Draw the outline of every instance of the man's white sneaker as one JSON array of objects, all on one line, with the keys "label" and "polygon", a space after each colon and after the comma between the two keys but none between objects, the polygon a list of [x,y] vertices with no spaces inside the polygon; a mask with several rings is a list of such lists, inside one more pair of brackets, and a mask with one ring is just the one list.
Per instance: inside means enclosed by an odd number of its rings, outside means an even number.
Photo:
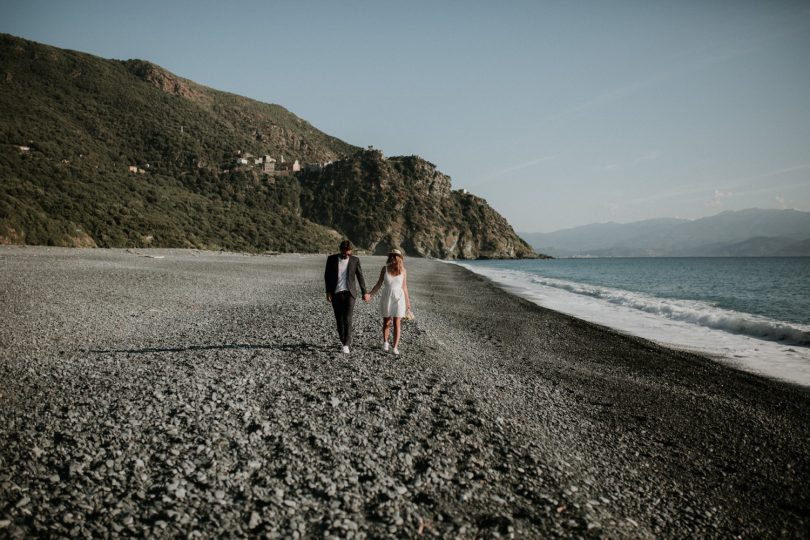
[{"label": "man's white sneaker", "polygon": [[400,353],[397,347],[394,347],[393,350],[393,354],[395,355],[399,355]]},{"label": "man's white sneaker", "polygon": [[342,349],[342,351],[344,354],[348,354],[350,353],[350,349],[349,346],[344,345]]},{"label": "man's white sneaker", "polygon": [[383,350],[384,352],[388,352],[389,350],[389,343],[387,342],[385,342],[383,346]]}]

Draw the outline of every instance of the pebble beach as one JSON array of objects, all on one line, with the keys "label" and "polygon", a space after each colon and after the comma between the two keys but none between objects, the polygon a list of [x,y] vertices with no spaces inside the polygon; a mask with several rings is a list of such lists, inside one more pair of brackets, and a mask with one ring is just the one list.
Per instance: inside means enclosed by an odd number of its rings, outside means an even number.
[{"label": "pebble beach", "polygon": [[[437,537],[464,538],[807,538],[810,530],[810,389],[735,370],[704,357],[672,350],[549,310],[511,295],[464,268],[439,261],[405,258],[415,320],[404,322],[400,357],[382,351],[381,323],[375,302],[355,304],[353,351],[342,355],[331,308],[323,292],[324,255],[255,255],[162,249],[143,250],[0,247],[0,538],[142,536],[146,537],[389,538]],[[373,285],[385,258],[360,256],[369,290]]]}]

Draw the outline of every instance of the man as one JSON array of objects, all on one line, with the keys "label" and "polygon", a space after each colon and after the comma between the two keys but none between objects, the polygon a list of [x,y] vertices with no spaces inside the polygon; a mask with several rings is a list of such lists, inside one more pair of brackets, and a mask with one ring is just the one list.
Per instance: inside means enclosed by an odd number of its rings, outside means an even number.
[{"label": "man", "polygon": [[364,301],[368,303],[369,297],[366,288],[359,258],[352,256],[352,243],[345,239],[340,245],[340,254],[331,255],[327,259],[324,275],[327,301],[331,302],[336,320],[340,339],[343,345],[342,351],[348,355],[352,341],[352,314],[358,291],[358,283]]}]

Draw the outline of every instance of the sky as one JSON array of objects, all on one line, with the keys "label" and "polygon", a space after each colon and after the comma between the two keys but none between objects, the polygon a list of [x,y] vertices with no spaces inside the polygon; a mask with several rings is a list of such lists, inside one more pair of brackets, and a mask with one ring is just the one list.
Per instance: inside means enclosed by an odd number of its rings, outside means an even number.
[{"label": "sky", "polygon": [[806,1],[730,0],[552,1],[354,0],[308,1],[0,0],[0,32],[105,58],[149,60],[180,76],[214,88],[283,106],[325,132],[357,146],[373,145],[387,156],[419,154],[452,178],[453,185],[485,198],[518,232],[546,232],[597,222],[627,222],[660,217],[696,218],[753,207],[810,210],[810,3]]}]

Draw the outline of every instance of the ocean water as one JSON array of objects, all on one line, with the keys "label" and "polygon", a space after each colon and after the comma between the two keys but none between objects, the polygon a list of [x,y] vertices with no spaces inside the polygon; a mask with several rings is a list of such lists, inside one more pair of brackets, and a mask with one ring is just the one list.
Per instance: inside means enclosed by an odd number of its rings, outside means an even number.
[{"label": "ocean water", "polygon": [[540,305],[672,347],[694,351],[721,360],[735,367],[800,384],[810,386],[810,258],[606,258],[502,261],[471,261],[458,264],[487,277],[505,289]]}]

